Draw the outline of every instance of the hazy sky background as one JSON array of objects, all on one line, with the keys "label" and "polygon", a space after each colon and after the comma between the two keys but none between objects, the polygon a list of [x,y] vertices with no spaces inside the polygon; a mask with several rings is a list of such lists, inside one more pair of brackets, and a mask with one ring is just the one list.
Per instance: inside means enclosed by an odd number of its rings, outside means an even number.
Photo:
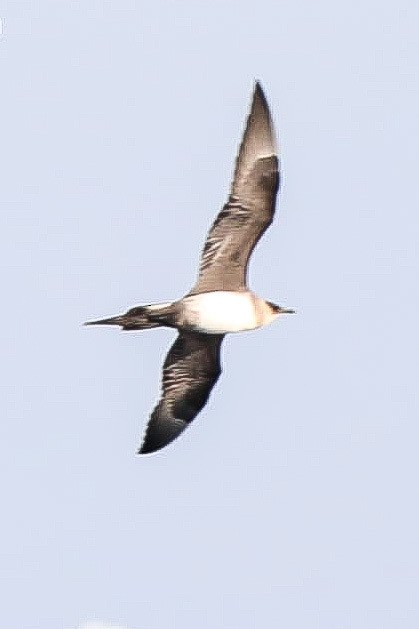
[{"label": "hazy sky background", "polygon": [[[3,3],[4,34],[0,40],[1,114],[1,365],[2,627],[9,629],[77,629],[95,622],[130,629],[418,629],[418,480],[418,136],[419,102],[417,29],[419,12],[416,2],[361,1],[152,1],[10,2]],[[224,373],[207,407],[180,440],[154,457],[134,456],[147,418],[158,396],[161,362],[174,335],[169,329],[135,334],[80,326],[85,319],[119,313],[133,305],[177,298],[192,286],[205,233],[226,198],[232,168],[255,78],[262,80],[281,138],[284,186],[276,222],[258,248],[251,267],[251,287],[262,296],[297,309],[298,314],[255,333],[228,337],[223,350]]]}]

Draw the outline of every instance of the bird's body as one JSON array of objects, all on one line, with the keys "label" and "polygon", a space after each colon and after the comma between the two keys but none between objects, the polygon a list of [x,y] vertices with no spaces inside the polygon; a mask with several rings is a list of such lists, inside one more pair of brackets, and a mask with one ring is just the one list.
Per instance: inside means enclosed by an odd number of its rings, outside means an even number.
[{"label": "bird's body", "polygon": [[213,387],[221,372],[220,349],[225,334],[255,329],[270,323],[281,314],[294,312],[258,297],[247,288],[247,265],[254,247],[273,219],[277,191],[279,186],[279,172],[272,121],[267,103],[260,86],[257,82],[250,113],[238,156],[230,196],[211,228],[202,253],[197,283],[183,299],[172,302],[134,307],[125,314],[88,323],[91,325],[119,325],[125,330],[141,330],[164,326],[178,328],[179,334],[168,354],[163,366],[162,396],[150,419],[140,453],[150,453],[162,448],[176,438],[196,416],[205,404]]},{"label": "bird's body", "polygon": [[170,303],[152,304],[137,308],[137,314],[133,312],[113,318],[93,322],[89,324],[116,324],[124,326],[124,321],[130,330],[141,330],[153,324],[176,328],[182,330],[207,334],[224,334],[252,330],[270,323],[281,314],[272,310],[272,305],[248,291],[211,291],[211,292],[188,295],[180,300]]},{"label": "bird's body", "polygon": [[186,328],[208,334],[223,334],[251,330],[267,324],[275,319],[280,313],[273,313],[269,304],[249,291],[238,292],[230,291],[213,291],[211,292],[188,296],[182,300],[183,319],[182,323]]}]

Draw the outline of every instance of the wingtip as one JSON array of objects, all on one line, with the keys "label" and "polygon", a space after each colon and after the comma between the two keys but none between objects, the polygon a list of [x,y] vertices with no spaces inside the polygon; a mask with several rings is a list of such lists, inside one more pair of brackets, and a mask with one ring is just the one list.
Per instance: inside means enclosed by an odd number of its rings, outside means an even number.
[{"label": "wingtip", "polygon": [[270,115],[269,105],[268,104],[266,96],[261,83],[260,80],[256,79],[255,81],[253,95],[253,103],[260,101],[262,104],[264,109],[267,110],[268,114]]},{"label": "wingtip", "polygon": [[154,443],[145,438],[143,442],[136,452],[137,455],[142,456],[152,455],[160,451],[166,447],[171,441],[164,443],[160,443],[158,444]]},{"label": "wingtip", "polygon": [[260,81],[255,79],[254,90],[250,110],[248,115],[245,129],[239,151],[238,161],[242,163],[242,167],[245,170],[253,165],[255,159],[262,157],[268,157],[272,155],[278,155],[278,143],[269,105],[264,92]]},{"label": "wingtip", "polygon": [[164,448],[166,444],[161,445],[157,446],[153,445],[145,439],[141,445],[137,450],[136,454],[141,456],[146,455],[150,455],[155,453]]},{"label": "wingtip", "polygon": [[186,421],[175,418],[167,412],[167,409],[157,406],[151,417],[146,429],[141,445],[137,452],[140,455],[147,455],[152,454],[166,447],[172,442],[184,431],[188,424]]},{"label": "wingtip", "polygon": [[264,92],[261,81],[259,79],[255,79],[254,86],[254,93],[264,97]]},{"label": "wingtip", "polygon": [[155,450],[145,450],[142,445],[141,447],[137,449],[136,454],[140,456],[152,454],[157,451]]},{"label": "wingtip", "polygon": [[167,436],[168,435],[150,434],[148,429],[141,445],[137,451],[137,455],[143,456],[146,455],[151,455],[156,453],[167,447],[173,440],[177,438],[178,434]]}]

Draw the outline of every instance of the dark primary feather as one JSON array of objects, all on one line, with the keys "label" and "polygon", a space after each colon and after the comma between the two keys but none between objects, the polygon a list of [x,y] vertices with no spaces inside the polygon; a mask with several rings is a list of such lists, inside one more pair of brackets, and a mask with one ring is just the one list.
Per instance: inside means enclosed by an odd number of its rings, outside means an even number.
[{"label": "dark primary feather", "polygon": [[279,185],[279,169],[273,125],[268,106],[260,84],[256,83],[251,109],[237,159],[229,200],[220,212],[210,230],[202,254],[198,280],[190,294],[218,290],[246,290],[248,260],[256,244],[273,220],[277,193]]},{"label": "dark primary feather", "polygon": [[168,353],[163,366],[162,391],[162,397],[152,413],[146,431],[145,437],[139,453],[144,454],[150,453],[162,448],[172,441],[183,431],[202,409],[206,403],[212,389],[221,374],[220,357],[220,349],[224,335],[213,335],[181,331]]}]

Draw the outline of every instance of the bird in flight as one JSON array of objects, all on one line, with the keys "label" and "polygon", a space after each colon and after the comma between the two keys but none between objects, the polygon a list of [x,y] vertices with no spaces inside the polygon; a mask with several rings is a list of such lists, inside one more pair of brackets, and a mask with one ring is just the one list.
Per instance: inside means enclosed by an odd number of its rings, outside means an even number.
[{"label": "bird in flight", "polygon": [[228,200],[216,218],[208,234],[202,253],[197,281],[190,292],[175,302],[138,306],[121,315],[96,321],[89,321],[85,325],[118,325],[124,330],[143,330],[163,326],[177,328],[178,335],[163,364],[162,387],[161,398],[151,414],[139,454],[149,454],[161,449],[178,437],[204,407],[221,372],[220,359],[221,344],[226,334],[254,329],[268,324],[282,314],[295,312],[258,297],[247,287],[247,271],[249,259],[255,246],[273,219],[280,180],[279,165],[272,119],[261,85],[256,82],[250,111],[236,161],[234,175]]}]

